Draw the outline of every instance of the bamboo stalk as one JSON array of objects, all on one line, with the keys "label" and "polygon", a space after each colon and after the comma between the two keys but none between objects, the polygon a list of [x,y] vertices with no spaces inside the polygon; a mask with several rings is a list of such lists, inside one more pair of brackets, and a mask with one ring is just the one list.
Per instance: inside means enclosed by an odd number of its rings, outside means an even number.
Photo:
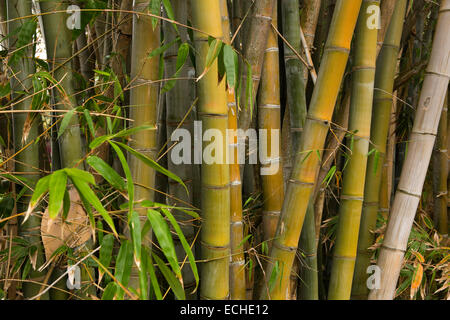
[{"label": "bamboo stalk", "polygon": [[[77,106],[75,97],[74,80],[70,59],[72,55],[71,32],[66,25],[67,16],[64,12],[70,3],[67,1],[46,1],[40,3],[41,11],[44,15],[42,17],[44,28],[47,57],[53,68],[52,74],[56,81],[60,82],[64,92],[57,90],[52,90],[57,92],[54,96],[55,105],[56,109],[67,110],[73,109]],[[62,167],[73,167],[83,156],[78,116],[74,113],[66,129],[59,139],[59,150]],[[44,14],[55,11],[60,12],[49,14]]]},{"label": "bamboo stalk", "polygon": [[447,209],[448,193],[447,189],[448,163],[447,140],[447,131],[448,95],[447,93],[439,124],[437,139],[434,152],[434,167],[435,171],[434,178],[434,220],[437,220],[437,228],[444,237],[448,234],[448,224]]},{"label": "bamboo stalk", "polygon": [[244,60],[249,63],[252,73],[252,90],[250,95],[246,97],[247,87],[247,81],[246,81],[248,65],[245,63],[241,65],[243,66],[240,103],[241,103],[238,121],[238,128],[246,130],[251,126],[253,111],[250,107],[254,105],[260,80],[264,56],[264,49],[266,46],[268,35],[271,28],[273,7],[275,6],[276,1],[272,0],[255,0],[253,6],[253,13],[248,23],[248,29],[246,34],[244,34],[243,51]]},{"label": "bamboo stalk", "polygon": [[379,29],[377,37],[378,37],[377,42],[377,57],[382,47],[392,16],[395,8],[396,2],[396,0],[383,0],[380,4],[380,16],[379,18],[380,22]]},{"label": "bamboo stalk", "polygon": [[[194,114],[190,108],[194,100],[195,89],[193,80],[184,80],[178,79],[175,83],[174,87],[166,93],[166,103],[167,113],[166,120],[167,136],[170,140],[174,131],[178,128],[186,129],[193,137],[193,126]],[[173,142],[169,142],[167,159],[169,171],[181,178],[188,189],[188,194],[182,185],[174,181],[169,181],[168,186],[169,194],[185,202],[178,205],[186,206],[186,203],[192,204],[193,200],[193,176],[192,165],[188,163],[174,164],[173,159],[172,152],[176,151],[172,146]],[[183,213],[178,211],[174,211],[174,215],[180,225],[184,235],[189,243],[193,242],[195,235],[195,230],[190,217]],[[176,62],[179,45],[174,45],[166,50],[164,56],[164,61],[166,78],[172,78],[176,71]],[[189,264],[185,264],[182,270],[183,276],[183,282],[187,299],[192,300],[196,299],[197,293],[192,294],[196,284],[194,276]],[[179,36],[183,44],[187,41],[187,32],[186,28],[178,28],[179,33],[177,34],[171,23],[164,21],[163,26],[165,43],[169,43]],[[186,25],[187,23],[187,2],[183,0],[174,0],[172,4],[175,20]],[[195,75],[194,71],[188,58],[186,63],[179,72],[179,77],[186,79]],[[179,239],[175,238],[175,247],[178,254],[178,259],[183,261],[185,253],[181,243]],[[175,200],[169,197],[169,203],[173,205],[177,205]]]},{"label": "bamboo stalk", "polygon": [[353,70],[351,103],[350,107],[349,130],[351,134],[348,144],[351,154],[343,178],[343,187],[340,199],[339,220],[338,220],[328,295],[328,300],[348,300],[351,293],[353,274],[357,251],[358,234],[364,193],[364,186],[367,162],[367,154],[369,150],[370,129],[375,71],[377,34],[377,29],[367,27],[367,21],[369,17],[367,9],[371,6],[379,6],[379,1],[363,0],[356,30],[355,45],[355,54]]},{"label": "bamboo stalk", "polygon": [[[23,57],[11,63],[11,70],[12,74],[10,75],[11,95],[12,100],[23,95],[18,91],[24,91],[28,93],[29,88],[32,87],[30,76],[34,75],[35,69],[32,57],[33,51],[30,45],[25,50]],[[30,272],[28,278],[33,281],[42,281],[45,274],[37,270],[44,262],[44,257],[42,244],[39,229],[41,220],[38,214],[33,213],[25,223],[20,224],[19,229],[19,235],[29,242],[31,246],[36,247],[36,263]],[[26,145],[36,139],[38,135],[38,129],[40,121],[40,117],[34,117],[30,114],[24,113],[13,114],[14,148],[16,153]],[[24,171],[24,174],[17,175],[26,179],[33,185],[39,180],[39,144],[33,143],[15,157],[15,171],[19,173]],[[31,2],[14,0],[7,2],[7,18],[9,21],[7,27],[10,33],[9,46],[10,51],[16,50],[16,44],[18,40],[18,34],[13,32],[20,27],[27,21],[21,18],[32,14],[31,6]],[[28,282],[24,282],[22,286],[23,295],[26,298],[32,297],[39,292],[40,286],[38,283]],[[26,211],[32,192],[33,191],[24,186],[26,189],[21,199],[16,204],[18,213]],[[29,110],[31,107],[30,100],[25,100],[14,105],[14,110]],[[48,294],[43,298],[48,300]],[[16,191],[18,194],[19,190],[17,185]]]},{"label": "bamboo stalk", "polygon": [[396,192],[383,243],[377,263],[381,270],[380,288],[371,290],[369,296],[370,300],[393,299],[409,236],[420,198],[436,135],[450,76],[450,35],[448,31],[450,27],[450,0],[443,0],[441,4],[430,59],[425,76],[420,96],[412,131],[409,138],[408,151],[402,170],[400,181]]},{"label": "bamboo stalk", "polygon": [[313,190],[320,157],[316,154],[322,150],[337,97],[348,58],[349,49],[351,40],[361,4],[361,1],[341,1],[337,2],[323,58],[316,85],[314,89],[303,133],[296,154],[294,167],[289,181],[280,219],[270,255],[271,260],[266,269],[266,275],[271,276],[276,263],[280,272],[276,273],[274,284],[269,292],[263,291],[262,298],[285,299],[290,271],[295,255],[309,199]]},{"label": "bamboo stalk", "polygon": [[[229,166],[230,172],[230,244],[231,250],[230,273],[230,300],[246,300],[246,291],[244,247],[242,243],[244,229],[242,211],[242,186],[240,172],[240,167],[238,161],[238,138],[236,133],[237,127],[237,113],[235,93],[234,88],[228,88],[227,94],[228,112],[229,143],[228,148],[233,155],[233,159]],[[222,18],[223,40],[226,44],[230,44],[231,40],[230,19],[226,0],[220,0],[221,12]]]},{"label": "bamboo stalk", "polygon": [[385,39],[383,47],[380,51],[377,62],[378,64],[375,77],[375,87],[371,128],[371,141],[375,150],[369,157],[367,165],[366,180],[366,185],[364,191],[364,200],[359,232],[358,251],[355,267],[352,293],[352,297],[356,299],[362,299],[367,297],[368,289],[366,284],[367,276],[366,270],[370,263],[371,252],[367,249],[372,245],[374,239],[372,233],[375,228],[379,203],[379,197],[381,180],[382,166],[385,158],[387,137],[391,112],[394,77],[397,64],[397,58],[405,13],[406,9],[406,0],[401,0],[397,2]]},{"label": "bamboo stalk", "polygon": [[[201,194],[202,224],[201,235],[202,257],[203,261],[201,272],[201,287],[200,295],[202,299],[227,299],[229,295],[230,229],[230,176],[229,165],[224,162],[208,164],[203,162],[201,168]],[[198,112],[204,130],[211,129],[217,129],[225,139],[228,125],[228,113],[225,81],[218,82],[218,64],[216,59],[212,64],[207,74],[198,81]],[[219,1],[199,0],[192,2],[192,23],[194,27],[203,31],[216,38],[223,38],[220,7]],[[194,32],[194,40],[197,52],[196,57],[196,67],[198,75],[204,70],[206,57],[209,49],[208,38],[204,33]],[[225,156],[227,146],[224,142],[220,142],[216,151]],[[204,14],[206,9],[209,14]]]},{"label": "bamboo stalk", "polygon": [[[303,0],[303,8],[301,16],[301,29],[302,29],[306,44],[305,46],[311,50],[313,48],[316,31],[320,10],[321,5],[321,1],[313,0]],[[304,68],[304,80],[305,88],[308,81],[308,72],[307,68]]]},{"label": "bamboo stalk", "polygon": [[[159,88],[159,83],[154,81],[159,79],[159,57],[154,57],[149,59],[148,56],[152,51],[160,47],[160,21],[153,29],[151,16],[133,14],[133,20],[132,55],[130,77],[131,75],[130,92],[130,118],[134,120],[133,126],[137,126],[148,125],[154,127],[150,130],[145,130],[137,132],[131,136],[130,147],[152,159],[156,159],[157,151],[156,131]],[[135,185],[134,201],[150,200],[154,201],[155,170],[146,165],[135,157],[130,155],[128,161],[133,181]],[[129,283],[129,287],[139,290],[139,271],[136,265],[133,264]],[[135,0],[133,4],[133,11],[138,12],[149,12],[148,1],[144,0]],[[142,227],[147,219],[146,210],[137,208],[136,210],[140,216]],[[142,245],[151,246],[151,231],[142,239]],[[129,236],[129,229],[124,232]]]}]

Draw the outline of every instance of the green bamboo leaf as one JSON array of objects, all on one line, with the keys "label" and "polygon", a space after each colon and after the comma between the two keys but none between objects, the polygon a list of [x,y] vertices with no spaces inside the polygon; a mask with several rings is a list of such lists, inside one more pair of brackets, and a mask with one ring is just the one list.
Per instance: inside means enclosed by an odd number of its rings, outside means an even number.
[{"label": "green bamboo leaf", "polygon": [[84,109],[83,113],[86,121],[88,125],[89,130],[93,138],[94,136],[95,138],[95,131],[93,122],[92,118],[88,109]]},{"label": "green bamboo leaf", "polygon": [[49,183],[52,175],[48,175],[38,180],[33,194],[29,203],[29,208],[33,209],[39,201],[48,190],[49,188]]},{"label": "green bamboo leaf", "polygon": [[173,291],[175,295],[178,300],[185,300],[185,293],[182,286],[180,282],[173,274],[170,270],[158,256],[152,252],[152,255],[155,261],[156,261],[161,272],[168,283],[170,287]]},{"label": "green bamboo leaf", "polygon": [[141,257],[141,267],[139,270],[139,277],[140,289],[139,296],[141,300],[148,300],[148,274],[147,269],[148,259],[146,254],[144,253]]},{"label": "green bamboo leaf", "polygon": [[100,158],[96,156],[89,156],[86,160],[87,163],[107,181],[115,188],[119,190],[125,190],[126,186],[124,181],[122,177],[110,166],[104,161]]},{"label": "green bamboo leaf", "polygon": [[139,126],[128,129],[125,129],[118,132],[114,134],[101,136],[94,139],[89,145],[90,149],[94,149],[99,146],[106,141],[119,137],[129,136],[137,132],[144,130],[155,129],[155,126],[143,125],[144,126]]},{"label": "green bamboo leaf", "polygon": [[[161,4],[161,0],[150,0],[149,7],[150,11],[153,15],[160,16]],[[153,30],[154,30],[158,22],[158,20],[155,16],[151,18],[152,22],[152,26]]]},{"label": "green bamboo leaf", "polygon": [[[168,18],[175,21],[175,18],[172,6],[169,0],[162,0],[164,8],[166,12]],[[178,34],[178,29],[176,24],[172,23],[173,28],[175,29]]]},{"label": "green bamboo leaf", "polygon": [[159,172],[167,176],[173,180],[178,182],[185,188],[186,192],[188,192],[187,188],[183,182],[181,178],[171,172],[163,167],[153,160],[142,154],[136,151],[127,145],[116,141],[115,143],[125,149],[129,152],[134,156],[143,162],[147,165]]},{"label": "green bamboo leaf", "polygon": [[162,251],[166,257],[172,269],[178,278],[181,278],[181,270],[178,261],[172,237],[168,226],[166,222],[159,212],[148,208],[147,212],[147,216],[152,226],[152,229],[157,238],[160,245]]},{"label": "green bamboo leaf", "polygon": [[125,174],[127,181],[127,188],[129,201],[128,203],[129,213],[130,215],[133,210],[134,194],[134,185],[133,183],[131,171],[129,167],[126,159],[123,153],[119,147],[113,142],[109,141],[110,144],[113,148],[118,156]]},{"label": "green bamboo leaf", "polygon": [[77,109],[71,109],[64,115],[60,125],[59,128],[58,132],[57,139],[63,134],[70,122],[76,110]]},{"label": "green bamboo leaf", "polygon": [[146,263],[148,274],[149,272],[151,286],[153,287],[153,290],[158,301],[163,299],[160,287],[157,279],[151,256],[145,247],[143,247],[144,252],[144,256],[145,254],[147,261],[146,260],[147,264]]},{"label": "green bamboo leaf", "polygon": [[70,177],[75,177],[88,183],[91,184],[95,185],[95,180],[92,174],[86,171],[75,168],[67,168],[63,169],[67,174]]},{"label": "green bamboo leaf", "polygon": [[234,88],[235,86],[237,76],[236,73],[236,65],[235,67],[236,58],[237,54],[235,53],[233,49],[230,45],[226,44],[225,46],[224,44],[223,56],[223,60],[227,78],[227,83],[229,88]]},{"label": "green bamboo leaf", "polygon": [[149,59],[153,58],[153,57],[161,55],[163,53],[169,48],[179,41],[180,39],[178,36],[177,38],[166,44],[162,45],[162,46],[155,49],[151,52],[150,53],[148,56]]},{"label": "green bamboo leaf", "polygon": [[140,217],[138,213],[136,211],[132,211],[128,218],[132,241],[134,253],[134,259],[137,266],[140,271],[141,269],[141,249],[142,245]]},{"label": "green bamboo leaf", "polygon": [[177,233],[181,243],[188,257],[189,261],[194,277],[196,281],[196,286],[193,291],[194,292],[196,291],[198,286],[199,280],[198,270],[195,262],[195,258],[193,253],[180,227],[176,220],[169,210],[162,208],[162,211],[168,219]]},{"label": "green bamboo leaf", "polygon": [[110,282],[105,288],[103,292],[103,294],[101,300],[113,300],[117,290],[117,286],[116,283],[112,282]]},{"label": "green bamboo leaf", "polygon": [[[133,250],[128,240],[125,240],[120,247],[115,266],[115,272],[114,276],[118,282],[119,282],[125,287],[127,286],[130,277],[133,261]],[[123,299],[124,292],[122,288],[118,288],[116,295],[116,297],[119,301]]]},{"label": "green bamboo leaf", "polygon": [[[111,234],[106,234],[101,241],[100,255],[99,259],[101,264],[106,268],[108,268],[110,264],[112,258],[112,254],[114,241],[114,236]],[[101,271],[100,267],[98,271]]]},{"label": "green bamboo leaf", "polygon": [[59,170],[54,172],[51,176],[49,183],[49,206],[48,204],[49,217],[52,219],[56,218],[63,205],[63,200],[67,182],[67,175],[64,170]]},{"label": "green bamboo leaf", "polygon": [[71,202],[69,193],[67,188],[65,188],[64,193],[63,204],[63,208],[62,219],[64,220],[66,219],[71,206]]},{"label": "green bamboo leaf", "polygon": [[77,190],[79,194],[83,196],[87,202],[93,206],[102,216],[103,218],[110,227],[115,235],[117,236],[117,232],[114,225],[114,222],[93,191],[85,180],[83,180],[76,176],[69,175]]},{"label": "green bamboo leaf", "polygon": [[[186,43],[182,43],[184,44],[181,44],[178,50],[176,65],[176,71],[173,77],[173,78],[177,78],[180,72],[186,61],[189,54],[189,45]],[[168,81],[167,81],[162,90],[162,92],[166,92],[170,90],[175,86],[176,80],[177,79],[173,79]]]}]

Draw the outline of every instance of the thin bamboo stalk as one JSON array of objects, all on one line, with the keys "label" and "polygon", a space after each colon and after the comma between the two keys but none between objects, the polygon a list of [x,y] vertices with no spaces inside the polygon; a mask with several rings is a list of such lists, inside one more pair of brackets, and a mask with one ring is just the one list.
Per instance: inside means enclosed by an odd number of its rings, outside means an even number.
[{"label": "thin bamboo stalk", "polygon": [[351,103],[350,107],[349,130],[351,134],[348,144],[351,154],[343,178],[343,187],[340,199],[339,220],[338,220],[328,295],[328,300],[348,300],[351,293],[353,274],[357,251],[358,234],[364,193],[364,186],[367,162],[367,154],[369,150],[370,129],[375,72],[377,33],[377,28],[367,28],[367,21],[369,17],[367,10],[370,6],[379,6],[379,1],[363,0],[356,30],[355,45],[355,54],[353,70]]},{"label": "thin bamboo stalk", "polygon": [[[237,127],[237,113],[235,93],[234,88],[228,88],[227,92],[228,110],[228,116],[229,142],[228,148],[233,155],[233,159],[229,166],[230,170],[230,239],[231,254],[230,269],[230,300],[246,300],[246,291],[244,246],[242,245],[244,226],[242,212],[242,186],[240,172],[240,167],[238,161],[238,138],[236,133]],[[230,44],[231,40],[230,20],[226,0],[220,0],[222,20],[223,37],[225,44]]]},{"label": "thin bamboo stalk", "polygon": [[[159,88],[159,83],[153,81],[159,79],[159,57],[148,58],[149,54],[160,46],[160,21],[153,29],[151,17],[148,16],[133,14],[133,21],[132,54],[130,76],[131,80],[130,99],[130,118],[134,120],[133,126],[137,126],[148,125],[154,127],[150,130],[146,130],[140,131],[131,136],[130,147],[152,159],[156,159],[157,151],[157,116]],[[130,155],[128,161],[133,181],[136,185],[134,195],[135,201],[147,200],[154,201],[155,170],[146,165],[135,157]],[[137,267],[134,263],[132,269],[129,283],[130,287],[139,290],[139,272]],[[144,0],[135,0],[133,4],[133,11],[138,12],[149,12],[148,1]],[[146,210],[137,208],[136,210],[140,216],[142,227],[147,219]],[[151,231],[142,239],[142,245],[151,246]],[[127,228],[126,233],[130,233]]]},{"label": "thin bamboo stalk", "polygon": [[447,129],[448,95],[446,95],[443,109],[439,124],[436,145],[434,152],[434,166],[435,172],[434,177],[435,183],[433,183],[434,189],[434,220],[437,220],[437,228],[443,236],[448,235],[448,224],[447,209],[448,193],[447,189],[448,163],[447,140]]},{"label": "thin bamboo stalk", "polygon": [[[195,88],[195,83],[191,80],[176,80],[174,87],[165,94],[167,113],[166,119],[167,137],[171,138],[174,131],[178,128],[186,129],[193,136],[193,126],[194,114],[190,108],[194,100]],[[167,157],[168,169],[182,179],[188,190],[188,194],[182,185],[174,181],[169,181],[168,186],[169,195],[176,197],[168,199],[170,204],[176,205],[177,198],[185,202],[178,205],[186,206],[186,203],[192,204],[193,200],[193,169],[190,163],[174,164],[173,159],[172,152],[176,151],[173,147],[171,142],[169,142],[169,152]],[[176,62],[179,45],[174,45],[166,50],[164,56],[164,61],[166,78],[172,78],[176,71]],[[195,230],[190,217],[181,212],[174,211],[174,215],[180,225],[184,235],[189,243],[193,242],[195,235]],[[192,293],[196,284],[192,270],[189,264],[185,264],[182,270],[184,288],[186,293],[186,299],[191,300],[196,299],[197,293]],[[165,43],[169,43],[179,36],[183,44],[187,41],[187,32],[186,28],[179,28],[177,34],[172,24],[168,22],[164,22],[163,27]],[[174,0],[172,4],[175,20],[186,25],[187,23],[187,2],[183,0]],[[195,73],[188,58],[186,63],[179,72],[179,77],[184,78],[193,77]],[[185,253],[181,243],[179,239],[175,238],[175,248],[177,252],[179,260],[183,261]]]},{"label": "thin bamboo stalk", "polygon": [[371,128],[371,141],[375,150],[369,157],[367,166],[366,179],[366,185],[364,191],[364,200],[359,232],[358,251],[355,268],[352,293],[352,297],[356,299],[363,299],[367,297],[368,289],[366,284],[367,276],[366,270],[370,263],[371,252],[367,249],[372,245],[374,239],[372,232],[375,228],[379,203],[379,196],[381,180],[382,166],[385,158],[387,137],[391,112],[393,86],[401,35],[406,8],[406,0],[400,0],[397,3],[381,50],[378,57],[378,65],[375,77],[375,87]]},{"label": "thin bamboo stalk", "polygon": [[423,185],[430,160],[444,101],[448,86],[450,74],[450,35],[448,31],[450,27],[450,0],[443,0],[441,4],[430,59],[425,76],[412,131],[409,138],[408,151],[402,170],[400,181],[395,196],[384,239],[377,264],[381,271],[380,289],[372,289],[369,295],[370,300],[393,299],[409,236],[421,195]]},{"label": "thin bamboo stalk", "polygon": [[[390,209],[391,198],[394,166],[394,161],[396,142],[396,136],[395,132],[396,128],[396,112],[397,100],[393,99],[390,119],[388,135],[386,149],[386,155],[382,169],[382,174],[380,187],[379,204],[379,208],[378,212],[385,218],[387,219]],[[396,90],[393,95],[396,96]]]},{"label": "thin bamboo stalk", "polygon": [[[227,299],[229,295],[230,231],[230,176],[229,165],[223,162],[210,164],[203,162],[201,168],[201,192],[202,226],[201,233],[202,259],[207,262],[202,263],[201,276],[201,287],[200,295],[202,299]],[[225,81],[218,82],[218,64],[216,59],[212,64],[207,74],[198,81],[198,113],[204,130],[217,129],[225,139],[228,125],[228,113]],[[192,23],[194,27],[203,31],[216,38],[223,39],[223,34],[221,20],[220,1],[198,0],[192,2]],[[194,41],[197,52],[196,57],[196,70],[199,75],[204,69],[207,55],[209,48],[207,35],[194,31]],[[225,156],[228,146],[220,140],[215,151]],[[206,9],[209,14],[204,14]]]},{"label": "thin bamboo stalk", "polygon": [[254,105],[260,80],[266,45],[269,32],[271,28],[273,7],[275,6],[276,1],[272,0],[255,0],[252,8],[253,13],[248,23],[248,32],[244,34],[243,51],[244,60],[249,63],[252,73],[252,91],[250,95],[246,96],[247,89],[247,63],[242,64],[243,70],[242,75],[241,94],[240,103],[241,103],[238,121],[238,128],[246,130],[250,127],[254,113],[250,106]]},{"label": "thin bamboo stalk", "polygon": [[[303,0],[303,8],[301,16],[301,21],[300,21],[307,48],[311,49],[313,48],[316,31],[320,10],[321,5],[321,1],[313,0]],[[308,81],[308,69],[304,68],[304,80],[305,88]]]},{"label": "thin bamboo stalk", "polygon": [[[320,157],[316,154],[322,150],[337,97],[348,58],[350,44],[362,1],[341,1],[337,2],[322,62],[317,81],[313,94],[304,129],[296,155],[294,167],[289,181],[280,219],[270,255],[271,260],[266,269],[266,275],[270,276],[275,271],[274,284],[269,292],[263,291],[261,298],[286,299],[287,286],[290,272],[295,255],[309,199],[314,188],[316,175],[319,165]],[[279,273],[274,269],[275,263],[278,267]]]},{"label": "thin bamboo stalk", "polygon": [[377,57],[379,53],[383,44],[385,36],[393,14],[395,8],[396,0],[383,0],[380,4],[380,15],[379,19],[380,23],[379,27],[377,43]]},{"label": "thin bamboo stalk", "polygon": [[[11,73],[10,77],[11,93],[11,98],[16,98],[22,96],[21,92],[28,92],[31,86],[31,77],[35,71],[34,64],[32,58],[33,51],[31,45],[25,49],[24,56],[18,60],[11,63]],[[38,214],[33,213],[26,222],[21,224],[19,228],[19,235],[29,242],[30,246],[36,247],[36,261],[34,266],[28,276],[30,280],[39,282],[43,280],[44,274],[37,270],[44,262],[44,257],[39,228],[41,220]],[[16,153],[29,143],[34,141],[38,135],[38,129],[40,121],[40,116],[32,118],[31,114],[23,113],[18,113],[13,115],[14,148]],[[26,173],[17,175],[26,179],[34,185],[39,179],[39,145],[34,142],[15,157],[15,171],[19,173],[22,172]],[[21,18],[32,14],[31,6],[31,2],[14,0],[7,2],[7,17],[9,21],[7,27],[10,33],[9,46],[10,51],[16,50],[16,44],[19,36],[14,31],[21,27],[27,21]],[[23,295],[26,298],[32,297],[39,292],[40,286],[38,283],[28,282],[24,282],[22,286]],[[26,211],[32,192],[33,191],[25,187],[26,189],[21,199],[16,204],[18,213]],[[31,107],[30,100],[25,100],[14,105],[14,110],[29,110]],[[48,294],[43,298],[48,300]],[[18,194],[19,190],[17,185],[16,191]]]}]

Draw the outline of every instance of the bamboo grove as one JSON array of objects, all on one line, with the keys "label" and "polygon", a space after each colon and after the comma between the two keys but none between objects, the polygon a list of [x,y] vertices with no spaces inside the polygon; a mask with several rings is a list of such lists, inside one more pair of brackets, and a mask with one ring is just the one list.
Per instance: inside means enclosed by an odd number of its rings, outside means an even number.
[{"label": "bamboo grove", "polygon": [[450,0],[30,0],[0,0],[0,300],[350,300],[437,300],[450,299],[448,192],[448,111],[450,61]]}]

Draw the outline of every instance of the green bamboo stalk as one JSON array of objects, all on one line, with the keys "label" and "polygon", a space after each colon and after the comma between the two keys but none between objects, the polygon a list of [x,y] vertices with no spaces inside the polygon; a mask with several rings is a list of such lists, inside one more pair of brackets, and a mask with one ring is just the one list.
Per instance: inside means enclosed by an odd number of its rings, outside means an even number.
[{"label": "green bamboo stalk", "polygon": [[[228,108],[228,129],[230,130],[229,139],[229,150],[233,150],[233,161],[229,164],[230,172],[230,242],[231,250],[230,273],[230,300],[246,300],[246,295],[245,266],[244,247],[242,243],[244,228],[242,212],[242,187],[240,171],[240,167],[238,161],[238,138],[236,133],[237,127],[237,113],[235,93],[234,88],[228,88],[227,94]],[[227,0],[220,0],[221,12],[222,17],[223,41],[230,46],[231,38],[230,21],[227,4]]]},{"label": "green bamboo stalk", "polygon": [[377,29],[368,27],[367,22],[369,15],[367,9],[371,6],[379,6],[379,1],[365,0],[362,4],[356,30],[355,45],[355,54],[353,72],[352,94],[350,107],[349,130],[351,134],[348,145],[351,153],[343,179],[343,188],[340,200],[339,218],[337,228],[328,294],[328,300],[346,300],[350,299],[354,267],[356,258],[359,226],[364,194],[364,185],[367,162],[367,154],[369,150],[370,128],[371,119],[376,56]]},{"label": "green bamboo stalk", "polygon": [[384,162],[389,122],[391,112],[393,85],[399,47],[406,7],[406,0],[401,0],[397,2],[384,42],[383,46],[379,53],[376,73],[375,78],[375,87],[371,128],[371,141],[375,150],[369,157],[367,165],[366,180],[366,184],[364,192],[364,200],[361,218],[358,245],[358,252],[355,267],[352,294],[352,298],[361,299],[367,297],[368,289],[366,284],[367,276],[366,270],[370,263],[371,252],[367,249],[373,244],[373,234],[371,233],[375,228],[379,203],[379,193],[381,180],[382,166]]},{"label": "green bamboo stalk", "polygon": [[[133,20],[132,51],[130,76],[131,80],[130,88],[130,118],[134,120],[133,127],[145,125],[153,126],[152,130],[143,130],[132,135],[129,146],[152,159],[156,159],[157,151],[157,123],[159,87],[159,83],[153,81],[159,79],[159,57],[148,58],[149,54],[160,46],[160,24],[159,20],[154,28],[152,24],[152,18],[148,16],[133,14]],[[136,202],[144,200],[154,201],[155,170],[147,166],[135,157],[130,155],[128,161],[135,188],[134,198]],[[133,263],[129,286],[139,291],[139,272],[137,266]],[[136,0],[133,4],[133,11],[146,13],[150,12],[147,0]],[[141,227],[147,219],[146,210],[142,208],[135,209],[141,217]],[[149,231],[142,241],[142,245],[150,247],[152,239]]]},{"label": "green bamboo stalk", "polygon": [[[15,160],[15,171],[19,173],[18,176],[27,179],[31,187],[39,180],[39,144],[33,143],[37,138],[40,117],[31,118],[31,114],[23,113],[15,113],[13,117],[14,147],[16,153],[30,143],[24,150],[16,155]],[[14,99],[24,96],[19,91],[24,91],[28,94],[31,87],[31,76],[35,73],[35,69],[32,58],[33,48],[30,43],[24,50],[24,56],[10,64],[12,75],[10,76],[11,96]],[[29,274],[29,280],[39,282],[43,281],[45,274],[37,270],[44,262],[44,257],[42,244],[40,236],[40,224],[41,220],[39,215],[33,213],[26,222],[20,225],[19,235],[29,242],[31,246],[35,247],[37,251],[36,265]],[[23,26],[26,21],[23,17],[32,15],[31,2],[27,1],[12,0],[7,2],[8,31],[10,32],[9,47],[11,51],[18,49],[17,45],[18,37],[14,31]],[[24,282],[22,286],[23,294],[25,298],[31,297],[39,292],[40,286],[38,283],[28,282]],[[26,190],[20,201],[16,202],[18,214],[26,210],[33,191],[25,186]],[[26,99],[14,105],[14,110],[29,110],[31,107],[31,101]],[[48,294],[42,298],[48,300]],[[18,187],[15,191],[19,192]]]},{"label": "green bamboo stalk", "polygon": [[[47,56],[53,68],[52,74],[55,80],[59,82],[64,92],[54,89],[55,108],[62,110],[70,110],[77,106],[75,95],[74,82],[74,78],[70,59],[72,55],[71,31],[66,26],[67,15],[65,11],[70,4],[70,1],[45,1],[40,3],[44,28]],[[62,167],[73,167],[83,156],[78,117],[75,113],[71,119],[66,129],[59,139],[59,148]],[[56,13],[46,14],[54,11],[61,11]]]},{"label": "green bamboo stalk", "polygon": [[450,35],[448,31],[450,27],[450,0],[443,0],[441,4],[429,63],[427,67],[416,113],[413,128],[408,141],[408,151],[402,171],[389,218],[384,239],[376,265],[381,269],[380,288],[372,289],[369,295],[369,300],[394,299],[398,279],[403,262],[404,254],[407,248],[408,240],[422,192],[423,185],[430,160],[445,97],[447,93],[450,74]]},{"label": "green bamboo stalk", "polygon": [[[173,131],[179,127],[188,130],[192,138],[193,134],[193,127],[194,113],[189,109],[194,100],[195,89],[193,80],[183,80],[194,75],[194,71],[188,58],[186,63],[179,72],[179,77],[184,79],[176,80],[174,87],[166,93],[166,102],[167,114],[166,119],[167,137],[171,138]],[[189,164],[175,164],[172,160],[172,142],[168,147],[169,151],[167,159],[169,172],[170,171],[182,179],[188,190],[188,194],[182,185],[173,181],[169,181],[168,186],[169,194],[176,198],[169,198],[169,203],[173,205],[185,206],[193,203],[193,177],[192,166]],[[182,269],[183,282],[187,300],[196,300],[197,294],[192,292],[196,286],[196,282],[190,265],[187,262]],[[164,55],[165,75],[166,78],[172,78],[176,71],[176,62],[179,45],[174,45],[167,49]],[[189,243],[192,243],[195,236],[195,231],[191,218],[182,212],[174,211],[174,215],[179,223],[184,235]],[[168,22],[163,22],[163,29],[165,42],[170,43],[179,35],[182,43],[187,42],[187,32],[186,28],[178,28],[178,34],[174,29],[172,24]],[[174,0],[172,4],[175,20],[186,25],[187,23],[187,2],[183,0]],[[183,261],[185,257],[185,252],[179,239],[175,238],[175,248],[177,252],[179,261]]]},{"label": "green bamboo stalk", "polygon": [[[319,166],[320,158],[317,154],[323,147],[336,100],[348,58],[350,44],[360,7],[362,1],[344,1],[340,0],[337,3],[317,81],[313,94],[304,129],[296,154],[295,163],[289,182],[277,231],[270,255],[271,260],[266,269],[266,274],[269,278],[274,271],[274,282],[269,292],[263,291],[262,298],[286,299],[286,291],[290,272],[295,255],[309,200],[315,184],[316,173]],[[279,268],[274,268],[275,264]]]},{"label": "green bamboo stalk", "polygon": [[[229,295],[230,231],[230,176],[229,165],[224,162],[207,164],[204,160],[201,166],[201,194],[202,224],[201,235],[202,257],[204,261],[201,271],[201,289],[200,294],[202,299],[227,299]],[[197,90],[198,98],[198,113],[204,130],[211,129],[218,129],[223,139],[226,138],[226,130],[228,126],[228,113],[225,81],[218,82],[218,64],[216,59],[208,71],[198,82]],[[192,23],[194,27],[218,39],[223,39],[220,6],[220,1],[198,0],[192,2]],[[206,57],[209,50],[208,36],[199,32],[194,32],[194,41],[197,52],[196,57],[196,70],[199,75],[205,69]],[[215,151],[225,156],[227,146],[222,140]]]}]

